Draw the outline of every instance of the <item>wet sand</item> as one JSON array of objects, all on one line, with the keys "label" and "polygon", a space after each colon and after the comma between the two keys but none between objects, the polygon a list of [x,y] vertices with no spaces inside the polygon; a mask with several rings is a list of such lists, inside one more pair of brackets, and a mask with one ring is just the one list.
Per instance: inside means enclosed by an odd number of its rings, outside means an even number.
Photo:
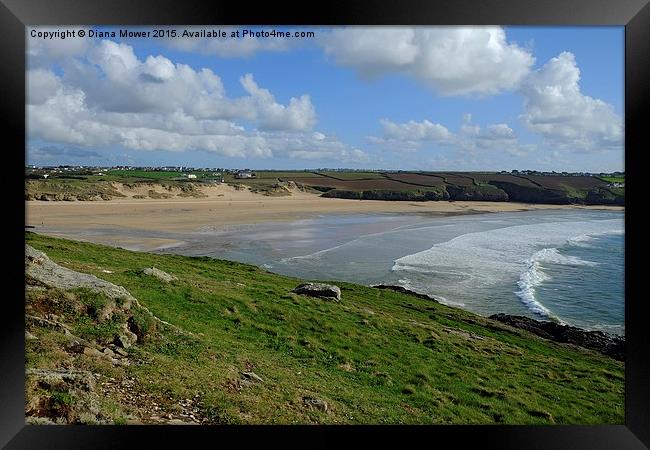
[{"label": "wet sand", "polygon": [[[224,185],[205,189],[206,198],[141,199],[121,198],[107,201],[69,202],[26,201],[26,225],[32,227],[34,231],[75,239],[80,229],[89,232],[83,239],[143,251],[176,244],[181,241],[167,238],[162,239],[156,233],[187,233],[197,231],[206,226],[213,228],[227,225],[254,224],[265,222],[287,222],[311,218],[326,214],[387,213],[423,214],[440,216],[477,213],[522,211],[550,209],[597,209],[624,210],[622,207],[564,205],[545,205],[508,202],[463,202],[433,201],[423,202],[356,200],[324,198],[316,194],[294,191],[291,196],[272,197],[237,189]],[[91,233],[102,229],[124,230],[124,235],[115,232],[110,236]],[[133,231],[138,231],[139,237],[134,237]]]}]

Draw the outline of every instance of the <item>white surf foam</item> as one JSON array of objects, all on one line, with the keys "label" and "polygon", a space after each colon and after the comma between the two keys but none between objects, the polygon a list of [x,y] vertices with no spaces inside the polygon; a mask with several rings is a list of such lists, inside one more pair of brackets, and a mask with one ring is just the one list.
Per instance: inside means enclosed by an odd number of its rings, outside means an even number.
[{"label": "white surf foam", "polygon": [[552,316],[552,312],[538,301],[535,296],[535,288],[548,279],[548,276],[541,270],[538,262],[531,259],[528,269],[522,273],[517,284],[521,290],[514,292],[521,299],[522,303],[528,307],[533,313],[549,318]]},{"label": "white surf foam", "polygon": [[568,239],[567,243],[575,246],[586,247],[590,247],[592,246],[588,243],[595,238],[606,235],[623,235],[625,230],[611,230],[597,233],[587,233],[576,236]]},{"label": "white surf foam", "polygon": [[616,219],[596,221],[568,221],[520,225],[464,234],[420,252],[405,256],[394,261],[392,271],[405,275],[410,274],[414,288],[435,290],[456,301],[484,298],[488,286],[497,285],[506,286],[510,283],[516,283],[519,289],[517,295],[525,305],[538,314],[559,320],[555,314],[535,299],[535,288],[549,277],[542,271],[542,263],[548,263],[578,266],[592,266],[598,263],[562,254],[557,250],[572,239],[586,239],[582,236],[622,232],[622,221]]},{"label": "white surf foam", "polygon": [[541,316],[557,320],[562,323],[564,323],[560,318],[538,300],[535,295],[537,287],[551,278],[543,271],[542,263],[549,263],[576,266],[594,266],[599,263],[586,261],[574,256],[570,256],[562,255],[557,248],[544,248],[533,255],[526,263],[527,267],[521,274],[517,283],[519,290],[514,293],[532,312]]},{"label": "white surf foam", "polygon": [[554,264],[578,266],[596,266],[600,264],[597,262],[584,260],[575,256],[564,255],[556,248],[544,248],[534,254],[531,260],[539,262],[554,263]]}]

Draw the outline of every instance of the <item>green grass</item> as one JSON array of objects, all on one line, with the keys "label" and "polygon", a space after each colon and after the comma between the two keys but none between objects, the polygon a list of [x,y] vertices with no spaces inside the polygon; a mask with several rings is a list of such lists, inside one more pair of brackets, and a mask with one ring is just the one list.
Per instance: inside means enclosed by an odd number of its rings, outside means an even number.
[{"label": "green grass", "polygon": [[[148,363],[124,368],[148,394],[168,398],[188,398],[201,392],[203,414],[220,423],[441,423],[577,424],[624,423],[624,365],[600,354],[548,342],[528,334],[506,331],[503,326],[465,311],[399,293],[340,282],[342,301],[337,303],[296,295],[290,292],[301,280],[273,274],[253,266],[208,258],[148,254],[26,233],[26,241],[65,267],[92,274],[127,288],[138,300],[160,318],[194,334],[184,335],[164,333],[129,350]],[[238,391],[229,388],[239,378],[239,371],[254,370],[264,381]],[[141,268],[153,266],[177,276],[179,281],[166,284],[140,273]],[[330,405],[327,412],[304,407],[302,397],[319,397]],[[47,355],[28,356],[28,364],[47,360]]]},{"label": "green grass", "polygon": [[172,178],[177,178],[182,176],[184,172],[164,171],[154,171],[132,170],[124,171],[126,170],[110,170],[106,172],[106,176],[121,178],[143,178],[157,180],[162,180]]},{"label": "green grass", "polygon": [[272,179],[276,180],[279,178],[304,177],[318,177],[320,176],[312,172],[306,171],[256,171],[256,179]]},{"label": "green grass", "polygon": [[577,199],[582,200],[586,199],[588,191],[589,190],[583,189],[578,189],[574,187],[565,184],[560,187],[566,192],[568,197],[572,199]]},{"label": "green grass", "polygon": [[625,181],[625,177],[623,176],[601,176],[599,178],[609,183],[616,183],[614,182],[620,183],[624,183]]}]

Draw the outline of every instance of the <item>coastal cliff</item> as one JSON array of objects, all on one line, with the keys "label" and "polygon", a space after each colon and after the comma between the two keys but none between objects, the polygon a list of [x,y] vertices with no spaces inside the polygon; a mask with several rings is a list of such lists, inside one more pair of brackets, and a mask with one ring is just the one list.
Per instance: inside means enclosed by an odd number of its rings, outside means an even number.
[{"label": "coastal cliff", "polygon": [[205,198],[207,191],[213,187],[226,184],[238,190],[247,190],[267,196],[289,196],[298,191],[320,193],[322,197],[365,200],[400,201],[463,201],[518,202],[533,204],[569,205],[610,205],[625,206],[625,191],[623,183],[612,183],[595,176],[542,176],[476,172],[455,173],[414,172],[380,173],[335,172],[326,174],[317,172],[310,173],[298,172],[294,175],[278,172],[276,178],[273,172],[258,179],[231,179],[225,184],[212,180],[201,182],[190,182],[186,180],[143,179],[120,178],[110,181],[100,177],[73,177],[42,179],[26,179],[25,200],[60,201],[85,201],[108,200],[116,198],[153,199],[184,197]]},{"label": "coastal cliff", "polygon": [[506,182],[491,181],[491,183],[478,186],[461,186],[447,185],[434,190],[415,188],[411,190],[367,190],[359,191],[340,189],[330,189],[323,193],[322,197],[370,200],[401,201],[439,201],[443,200],[458,201],[520,202],[524,203],[537,204],[567,205],[571,204],[586,205],[610,205],[625,206],[625,197],[623,192],[598,187],[585,191],[575,191],[556,189],[551,189],[534,186],[524,186]]}]

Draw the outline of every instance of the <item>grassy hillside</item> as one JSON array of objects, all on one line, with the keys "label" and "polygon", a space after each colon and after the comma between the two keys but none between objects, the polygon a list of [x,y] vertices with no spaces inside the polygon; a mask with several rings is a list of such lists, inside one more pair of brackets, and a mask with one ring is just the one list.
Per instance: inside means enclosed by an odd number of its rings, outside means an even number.
[{"label": "grassy hillside", "polygon": [[[113,365],[91,355],[70,353],[60,343],[62,338],[52,329],[33,325],[29,330],[37,338],[26,340],[26,365],[33,369],[72,368],[93,371],[102,385],[94,408],[116,423],[125,423],[130,416],[144,422],[156,422],[152,417],[173,417],[190,406],[196,421],[203,423],[446,423],[573,424],[624,423],[624,364],[591,351],[549,342],[490,320],[428,300],[392,291],[336,282],[343,294],[340,304],[290,293],[302,280],[272,274],[254,266],[209,258],[148,254],[26,233],[26,242],[64,266],[123,286],[157,317],[182,329],[183,333],[136,318],[142,339],[127,350],[130,365]],[[109,340],[116,331],[111,323],[101,323],[91,314],[103,298],[81,290],[66,292],[39,289],[27,291],[28,310],[35,315],[53,314],[83,339]],[[80,400],[75,392],[43,392],[55,411],[70,411]],[[167,284],[140,271],[151,265],[179,278]],[[242,378],[242,372],[254,372],[262,381]],[[75,302],[86,306],[82,308],[64,307]],[[28,399],[38,393],[28,386]]]}]

